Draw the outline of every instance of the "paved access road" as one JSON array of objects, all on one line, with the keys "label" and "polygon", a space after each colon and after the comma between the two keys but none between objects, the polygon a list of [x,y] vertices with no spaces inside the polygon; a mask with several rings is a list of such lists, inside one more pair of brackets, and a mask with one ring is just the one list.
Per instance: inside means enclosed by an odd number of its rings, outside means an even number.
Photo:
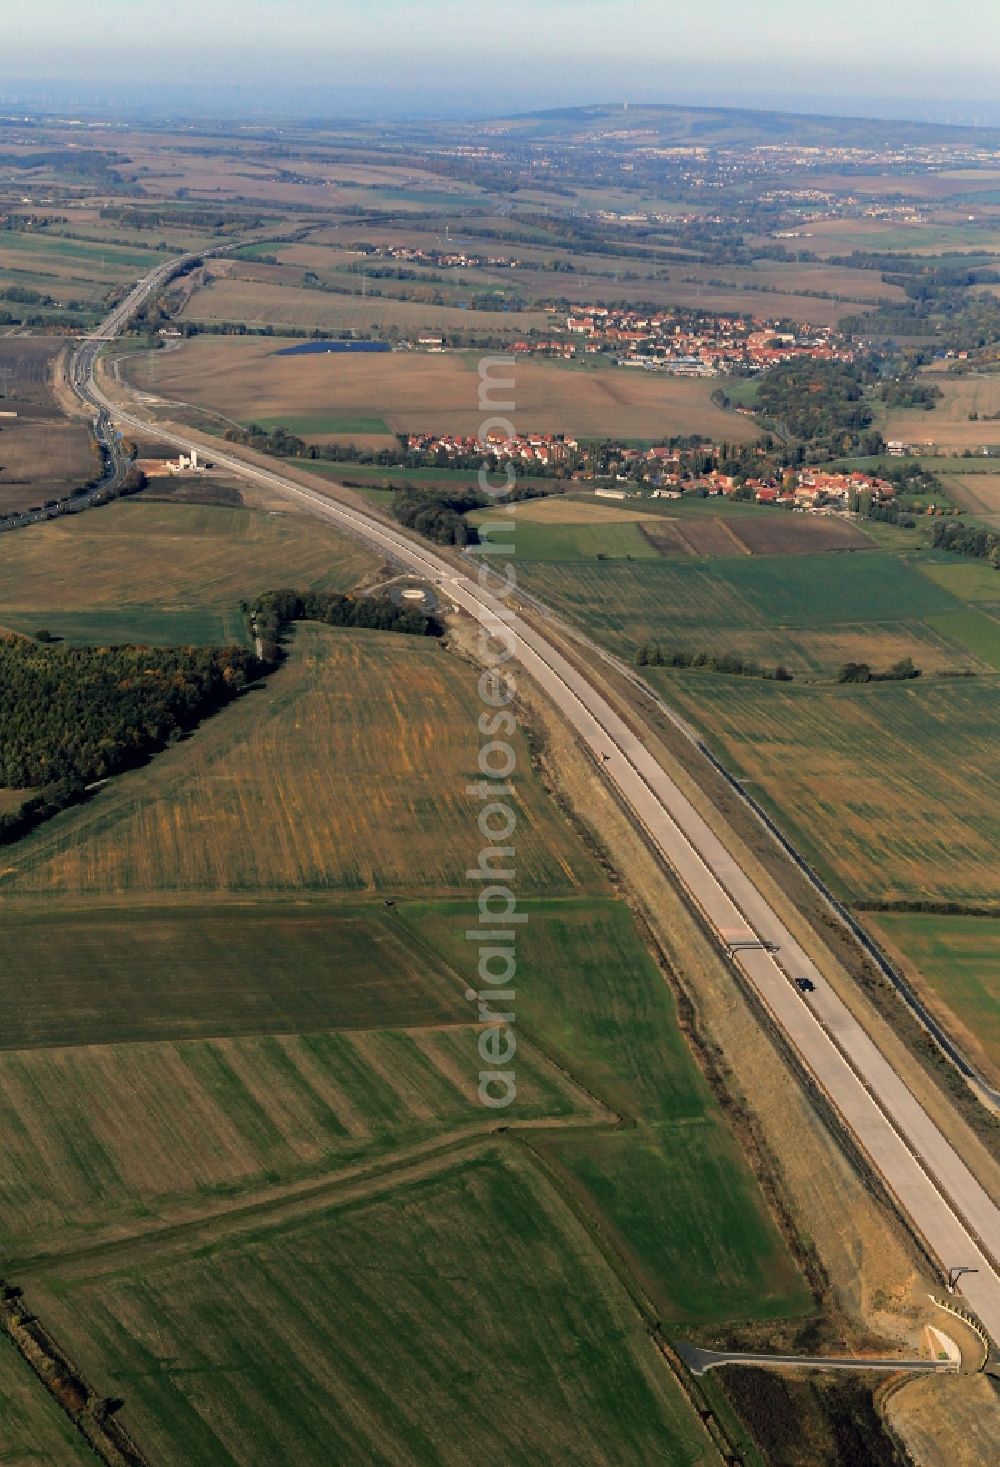
[{"label": "paved access road", "polygon": [[844,1371],[874,1370],[885,1373],[904,1372],[958,1374],[958,1365],[954,1360],[876,1358],[872,1357],[831,1357],[784,1355],[749,1352],[719,1352],[700,1348],[680,1340],[673,1346],[694,1375],[704,1375],[708,1370],[729,1365],[743,1365],[763,1367],[790,1367],[802,1369]]},{"label": "paved access road", "polygon": [[[305,505],[316,515],[360,537],[414,572],[440,584],[452,601],[490,631],[507,627],[516,638],[518,660],[570,723],[651,843],[673,870],[709,924],[730,948],[738,967],[942,1267],[966,1266],[977,1270],[962,1278],[962,1291],[995,1343],[1000,1344],[1000,1211],[841,999],[837,996],[721,840],[605,698],[547,638],[468,575],[457,575],[452,565],[396,528],[281,475],[212,449],[213,462]],[[94,349],[84,342],[73,377],[81,396],[128,427],[186,452],[205,446],[145,420],[107,400],[93,378]],[[794,984],[799,977],[811,979],[815,990],[804,995]],[[115,315],[120,325],[127,300]]]}]

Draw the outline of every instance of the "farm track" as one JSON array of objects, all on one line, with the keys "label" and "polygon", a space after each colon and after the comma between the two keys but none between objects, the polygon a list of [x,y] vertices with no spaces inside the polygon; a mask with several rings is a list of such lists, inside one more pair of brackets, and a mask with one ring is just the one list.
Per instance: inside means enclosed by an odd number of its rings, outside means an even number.
[{"label": "farm track", "polygon": [[[88,1278],[134,1264],[138,1259],[153,1258],[158,1264],[168,1257],[188,1257],[193,1250],[257,1236],[263,1232],[391,1192],[449,1169],[459,1160],[500,1141],[502,1131],[492,1119],[482,1125],[465,1127],[337,1171],[244,1195],[228,1204],[216,1205],[199,1198],[196,1215],[173,1222],[165,1221],[118,1237],[110,1229],[81,1246],[12,1257],[5,1266],[9,1275],[27,1279],[38,1272],[62,1280]],[[514,1130],[614,1129],[619,1123],[616,1116],[603,1123],[588,1115],[523,1120]]]},{"label": "farm track", "polygon": [[[229,454],[215,456],[220,464],[306,504],[314,512],[355,533],[416,572],[448,585],[450,599],[494,635],[510,631],[521,665],[571,723],[642,831],[668,865],[831,1103],[842,1124],[869,1158],[943,1271],[959,1261],[978,1270],[964,1278],[965,1295],[995,1341],[1000,1341],[1000,1211],[843,1001],[828,989],[815,965],[721,841],[609,703],[546,638],[507,605],[480,588],[451,564],[389,525],[272,472]],[[96,336],[80,346],[71,369],[77,392],[97,410],[112,413],[123,423],[189,451],[195,444],[182,434],[154,427],[107,399],[94,376],[99,343],[117,335],[155,284],[155,276],[143,279]],[[804,997],[793,981],[807,976],[814,990]]]}]

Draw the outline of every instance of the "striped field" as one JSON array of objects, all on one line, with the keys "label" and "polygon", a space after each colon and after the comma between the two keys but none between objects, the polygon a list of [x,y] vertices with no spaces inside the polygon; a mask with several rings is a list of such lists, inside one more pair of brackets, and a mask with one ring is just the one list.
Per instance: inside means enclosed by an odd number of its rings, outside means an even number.
[{"label": "striped field", "polygon": [[[257,890],[447,891],[467,889],[466,870],[475,863],[482,841],[476,823],[478,811],[465,786],[477,777],[479,703],[476,673],[430,639],[302,625],[297,629],[286,665],[202,727],[195,737],[159,755],[152,764],[111,783],[83,807],[62,814],[1,855],[0,884],[18,892],[57,893],[245,892]],[[519,879],[538,893],[590,889],[601,879],[597,868],[532,774],[527,744],[517,737],[518,767],[512,777],[519,817],[517,848]]]}]

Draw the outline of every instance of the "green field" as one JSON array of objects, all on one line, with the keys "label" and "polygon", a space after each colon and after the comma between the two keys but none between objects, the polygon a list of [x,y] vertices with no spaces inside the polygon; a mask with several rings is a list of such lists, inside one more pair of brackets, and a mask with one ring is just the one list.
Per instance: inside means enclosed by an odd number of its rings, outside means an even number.
[{"label": "green field", "polygon": [[953,1031],[957,1028],[969,1050],[995,1079],[1000,1073],[1000,921],[982,917],[946,916],[936,914],[882,912],[864,915],[864,922],[888,943],[910,973],[915,973],[922,991]]},{"label": "green field", "polygon": [[[0,1256],[8,1273],[17,1278],[80,1254],[114,1252],[127,1232],[141,1253],[180,1237],[186,1252],[188,1231],[230,1236],[271,1227],[271,1218],[332,1195],[375,1173],[387,1177],[439,1154],[490,1136],[497,1117],[476,1098],[477,1031],[472,1025],[422,1023],[414,1029],[331,1031],[258,1037],[46,1049],[1,1054],[3,1123],[9,1132],[1,1190]],[[519,1057],[519,1095],[514,1123],[552,1127],[610,1124],[603,1109],[526,1043]]]},{"label": "green field", "polygon": [[287,1033],[333,1027],[353,1029],[392,1024],[463,1022],[469,1017],[463,1001],[399,935],[391,915],[379,906],[286,901],[277,902],[95,906],[9,903],[0,941],[0,991],[5,1019],[0,1051],[81,1045],[130,1044],[158,1039]]},{"label": "green field", "polygon": [[[672,998],[619,900],[529,901],[520,956],[516,1103],[499,1117],[474,1099],[479,1059],[461,988],[466,981],[468,903],[299,911],[121,907],[61,913],[18,905],[4,958],[11,988],[37,972],[45,998],[12,1006],[12,1047],[0,1053],[3,1150],[0,1258],[86,1375],[126,1401],[122,1419],[146,1450],[165,1463],[273,1461],[277,1442],[298,1461],[324,1460],[334,1439],[352,1460],[470,1461],[487,1429],[463,1387],[475,1379],[475,1401],[499,1389],[530,1392],[532,1407],[504,1413],[504,1461],[539,1461],[540,1441],[578,1440],[572,1461],[702,1461],[698,1430],[623,1284],[675,1326],[808,1315],[813,1303],[677,1027]],[[241,971],[266,1012],[239,1037]],[[238,1403],[253,1400],[255,1432],[247,1439]],[[116,995],[136,987],[131,1014],[116,1014]],[[227,1037],[179,1038],[212,1032],[228,1010]],[[396,1407],[390,1420],[374,1404],[389,1391]],[[501,1142],[492,1134],[500,1118],[512,1133]]]},{"label": "green field", "polygon": [[[876,550],[855,554],[684,557],[600,563],[526,559],[520,573],[523,584],[627,659],[644,643],[657,643],[666,651],[735,653],[773,667],[781,662],[796,676],[793,684],[648,667],[643,671],[710,741],[732,770],[746,779],[800,848],[847,898],[986,900],[994,894],[1000,715],[995,669],[1000,669],[1000,619],[993,614],[994,572],[986,567],[939,556],[914,559],[905,541],[903,554]],[[882,671],[909,656],[926,676],[913,682],[839,686],[833,680],[842,663],[861,660]],[[940,673],[974,673],[947,680]],[[550,536],[564,526],[541,526]]]},{"label": "green field", "polygon": [[[899,558],[875,554],[846,557],[733,557],[704,562],[657,561],[631,567],[591,567],[556,572],[550,598],[575,611],[579,620],[596,631],[612,635],[625,621],[645,624],[647,636],[660,628],[681,634],[697,627],[706,634],[744,627],[810,629],[850,620],[861,624],[890,623],[955,608],[952,599],[925,581]],[[548,575],[539,568],[528,576]]]},{"label": "green field", "polygon": [[96,1458],[57,1403],[41,1386],[29,1366],[20,1356],[13,1343],[3,1336],[0,1341],[0,1460],[12,1467],[93,1467]]},{"label": "green field", "polygon": [[525,1467],[543,1461],[693,1464],[717,1460],[704,1432],[587,1233],[555,1199],[516,1148],[507,1145],[456,1163],[438,1174],[405,1178],[387,1195],[347,1199],[235,1248],[206,1244],[179,1258],[164,1254],[137,1268],[127,1255],[107,1260],[89,1276],[83,1267],[36,1297],[86,1369],[98,1370],[128,1403],[123,1416],[156,1462],[198,1465],[339,1462],[464,1464],[489,1458]]},{"label": "green field", "polygon": [[922,572],[937,584],[952,593],[963,601],[1000,610],[1000,573],[984,561],[964,559],[957,556],[942,555],[921,560]]},{"label": "green field", "polygon": [[84,262],[114,270],[124,275],[142,274],[152,269],[165,258],[162,254],[151,250],[100,242],[90,243],[35,233],[21,233],[5,232],[0,248],[0,252],[23,254],[39,266],[48,261],[69,262]]},{"label": "green field", "polygon": [[769,806],[797,845],[847,898],[880,901],[924,898],[978,901],[994,900],[1000,790],[1000,761],[997,757],[998,683],[994,677],[843,687],[793,687],[752,679],[646,670],[648,676],[703,731],[732,770],[748,781],[750,791]]},{"label": "green field", "polygon": [[[672,995],[599,867],[543,790],[522,742],[517,775],[519,946],[515,1104],[499,1114],[478,1103],[479,1032],[464,991],[476,979],[466,876],[481,842],[465,787],[477,748],[475,671],[430,640],[308,626],[298,627],[285,666],[182,742],[4,852],[7,921],[0,939],[0,998],[6,1018],[0,1057],[0,1262],[97,1389],[125,1399],[122,1420],[153,1459],[164,1464],[346,1460],[462,1462],[493,1454],[513,1463],[550,1459],[554,1444],[577,1461],[709,1461],[708,1441],[647,1333],[644,1316],[683,1327],[809,1316],[815,1304],[677,1024]],[[503,1391],[512,1403],[500,1424],[486,1403]],[[384,890],[418,895],[385,908]]]},{"label": "green field", "polygon": [[[335,1180],[348,1170],[432,1142],[492,1131],[498,1116],[477,1104],[474,1091],[481,1063],[464,993],[475,951],[464,941],[468,904],[408,904],[397,910],[313,904],[292,913],[272,903],[247,906],[63,909],[16,905],[2,947],[6,1050],[0,1051],[4,1163],[0,1195],[0,1257],[28,1262],[34,1254],[106,1246],[122,1233],[194,1222],[198,1198],[266,1212],[298,1177]],[[514,1128],[547,1120],[536,1141],[569,1192],[610,1233],[664,1319],[686,1324],[794,1315],[810,1310],[812,1301],[678,1029],[670,991],[638,940],[627,906],[608,898],[529,902],[519,955],[517,1098],[501,1119]],[[583,1126],[578,1145],[563,1130]]]},{"label": "green field", "polygon": [[4,629],[31,636],[42,627],[61,640],[74,645],[103,645],[136,644],[154,646],[216,646],[234,644],[249,646],[250,641],[245,618],[239,610],[162,610],[156,607],[133,606],[126,610],[100,610],[56,613],[0,611],[0,621]]},{"label": "green field", "polygon": [[[678,1029],[673,998],[662,975],[638,941],[629,911],[622,903],[534,903],[518,945],[518,1002],[526,1033],[630,1122],[625,1128],[577,1138],[549,1135],[539,1145],[563,1176],[565,1186],[595,1215],[629,1262],[664,1319],[677,1324],[792,1315],[810,1310],[812,1301],[755,1187],[750,1182],[728,1129]],[[467,958],[460,936],[464,926],[449,909],[405,910],[403,915],[459,968]]]},{"label": "green field", "polygon": [[[561,523],[538,523],[524,517],[517,521],[515,541],[517,561],[569,562],[615,560],[659,560],[659,554],[654,545],[644,537],[637,522],[584,524]],[[470,517],[475,524],[492,520],[487,511]]]},{"label": "green field", "polygon": [[[292,460],[295,466],[310,474],[329,475],[344,481],[371,485],[373,494],[382,492],[383,481],[393,485],[413,485],[424,488],[475,488],[476,471],[444,468],[408,468],[361,463],[314,460]],[[553,480],[529,476],[518,478],[519,485],[534,487],[552,493]],[[387,508],[392,501],[386,500]]]},{"label": "green field", "polygon": [[987,666],[1000,671],[1000,620],[975,607],[968,608],[934,614],[927,618],[927,625],[953,645],[961,646]]},{"label": "green field", "polygon": [[[523,584],[627,658],[644,642],[657,642],[666,650],[737,652],[771,664],[781,661],[795,673],[831,676],[843,661],[858,660],[883,668],[909,654],[925,670],[991,665],[1000,648],[992,643],[992,623],[968,612],[961,601],[895,554],[868,552],[848,555],[733,555],[707,560],[681,556],[609,563],[528,560],[521,577]],[[530,527],[518,526],[518,551],[522,534]],[[547,535],[563,526],[542,526]]]}]

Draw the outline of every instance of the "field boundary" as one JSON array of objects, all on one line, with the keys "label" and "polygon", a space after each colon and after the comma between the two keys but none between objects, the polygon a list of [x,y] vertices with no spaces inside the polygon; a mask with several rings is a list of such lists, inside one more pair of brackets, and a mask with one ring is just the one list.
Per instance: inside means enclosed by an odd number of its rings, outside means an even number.
[{"label": "field boundary", "polygon": [[149,1463],[129,1433],[114,1416],[125,1402],[98,1396],[63,1349],[58,1344],[35,1313],[22,1304],[22,1292],[0,1281],[0,1327],[46,1390],[63,1410],[87,1444],[108,1467],[149,1467]]}]

